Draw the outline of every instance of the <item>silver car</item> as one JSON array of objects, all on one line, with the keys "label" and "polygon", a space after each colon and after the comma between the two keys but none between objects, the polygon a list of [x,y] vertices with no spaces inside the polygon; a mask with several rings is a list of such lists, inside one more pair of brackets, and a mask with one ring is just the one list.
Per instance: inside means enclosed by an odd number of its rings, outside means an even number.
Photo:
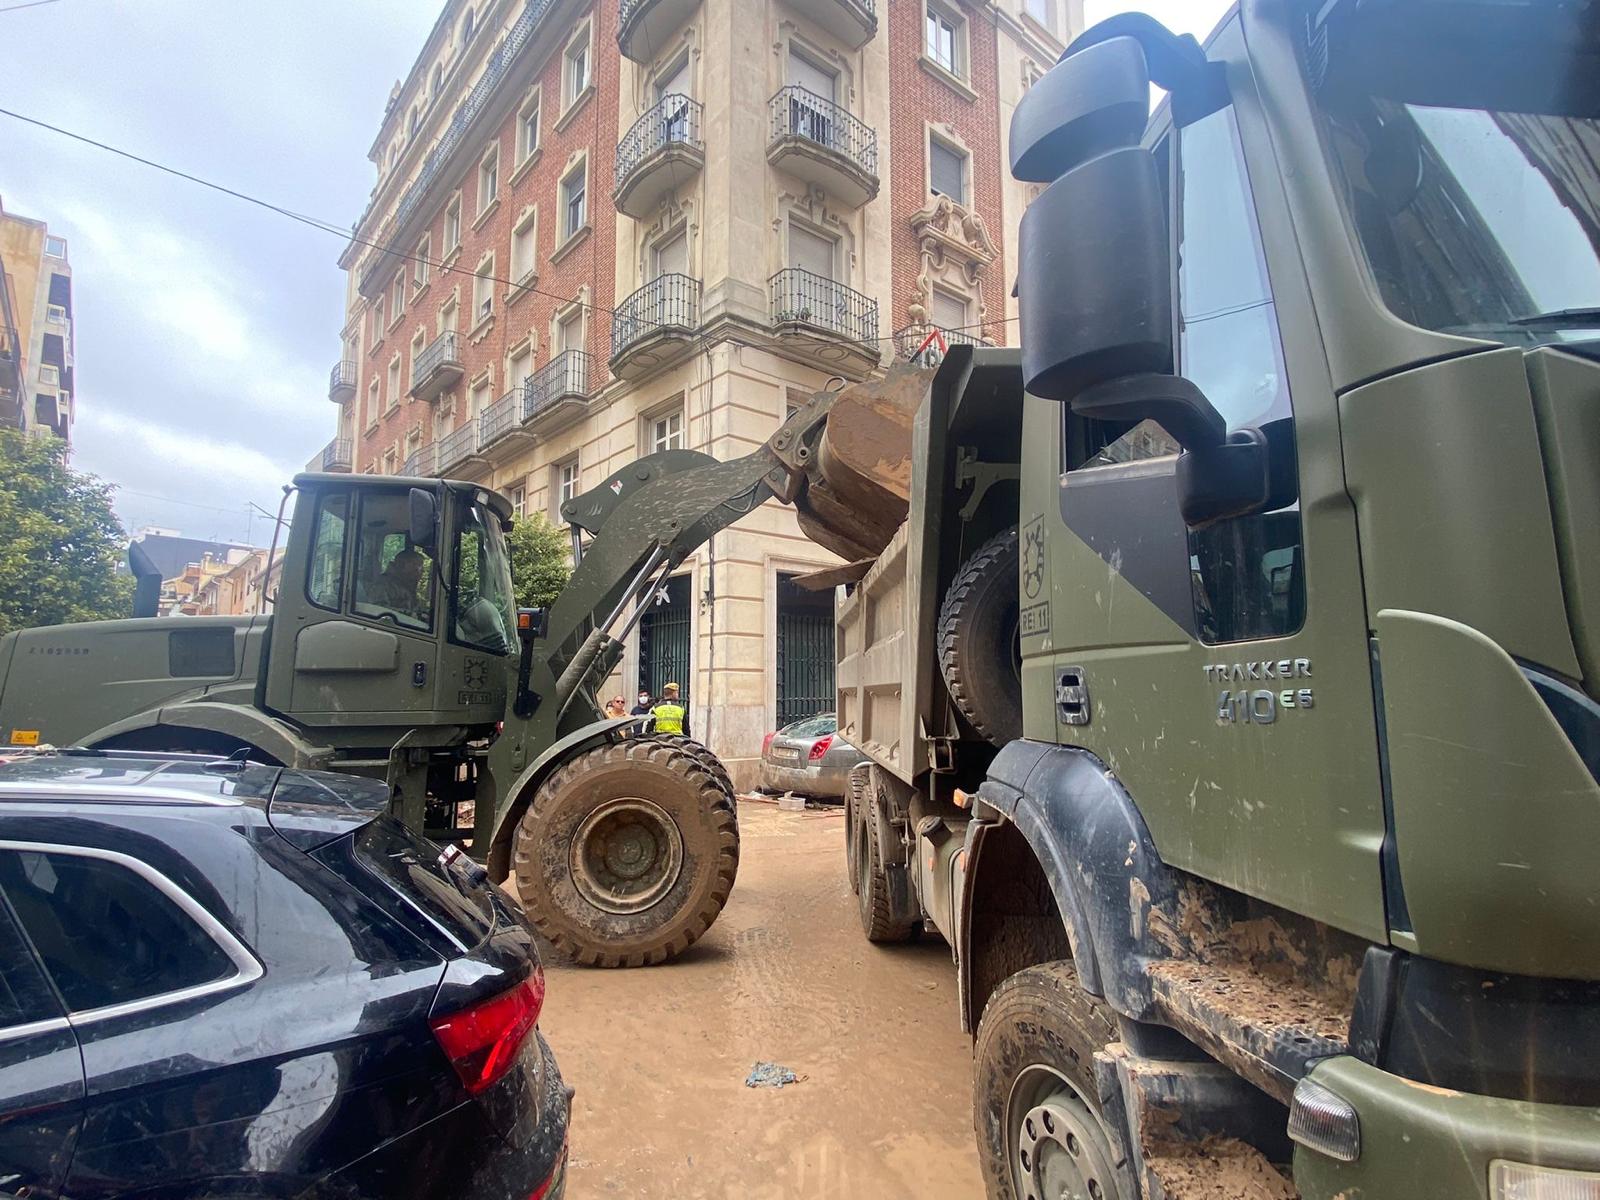
[{"label": "silver car", "polygon": [[762,747],[761,784],[764,791],[791,792],[810,797],[843,799],[850,769],[867,758],[862,752],[838,736],[835,714],[825,713],[792,723],[767,736]]}]

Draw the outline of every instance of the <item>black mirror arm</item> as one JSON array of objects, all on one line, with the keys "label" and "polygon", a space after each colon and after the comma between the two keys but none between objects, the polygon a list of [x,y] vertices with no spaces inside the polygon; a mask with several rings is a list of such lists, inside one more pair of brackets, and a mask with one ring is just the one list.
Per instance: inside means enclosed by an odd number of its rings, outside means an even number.
[{"label": "black mirror arm", "polygon": [[1223,445],[1227,436],[1226,422],[1197,386],[1180,376],[1147,373],[1119,377],[1086,389],[1071,399],[1072,410],[1081,417],[1101,421],[1134,424],[1142,420],[1154,420],[1186,450],[1200,450]]}]

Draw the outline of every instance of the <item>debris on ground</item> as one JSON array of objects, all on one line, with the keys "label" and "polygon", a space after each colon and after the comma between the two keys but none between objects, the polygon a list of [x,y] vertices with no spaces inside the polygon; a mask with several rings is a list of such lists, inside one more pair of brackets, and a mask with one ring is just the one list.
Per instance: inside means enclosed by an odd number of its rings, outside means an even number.
[{"label": "debris on ground", "polygon": [[779,809],[785,811],[804,811],[806,807],[806,801],[804,797],[790,793],[782,796],[778,802]]},{"label": "debris on ground", "polygon": [[800,1077],[792,1070],[772,1062],[763,1061],[755,1064],[745,1081],[745,1086],[752,1088],[763,1087],[780,1088],[800,1081]]}]

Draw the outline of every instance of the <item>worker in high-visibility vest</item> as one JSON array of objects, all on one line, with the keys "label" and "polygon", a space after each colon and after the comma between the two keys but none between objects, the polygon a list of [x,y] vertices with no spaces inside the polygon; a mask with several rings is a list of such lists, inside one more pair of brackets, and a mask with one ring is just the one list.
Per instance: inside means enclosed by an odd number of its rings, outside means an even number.
[{"label": "worker in high-visibility vest", "polygon": [[679,699],[679,685],[675,682],[668,682],[663,686],[661,699],[651,710],[655,719],[654,728],[658,733],[688,735],[687,707]]}]

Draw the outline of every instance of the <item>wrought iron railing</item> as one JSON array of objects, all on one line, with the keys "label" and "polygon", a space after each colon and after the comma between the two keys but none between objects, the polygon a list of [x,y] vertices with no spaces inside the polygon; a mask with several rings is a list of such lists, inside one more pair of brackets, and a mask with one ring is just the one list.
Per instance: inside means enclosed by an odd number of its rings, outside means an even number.
[{"label": "wrought iron railing", "polygon": [[446,364],[459,364],[459,335],[454,331],[447,331],[435,338],[423,352],[414,359],[412,366],[412,386],[415,387]]},{"label": "wrought iron railing", "polygon": [[479,429],[479,445],[485,448],[517,427],[520,421],[524,398],[529,381],[524,380],[482,411],[478,419]]},{"label": "wrought iron railing", "polygon": [[591,394],[591,357],[586,351],[568,350],[559,354],[527,381],[520,420],[527,422],[564,398],[588,399]]},{"label": "wrought iron railing", "polygon": [[701,282],[684,274],[668,273],[657,277],[633,293],[618,306],[612,320],[611,355],[614,360],[636,343],[660,331],[671,330],[691,332],[698,327]]},{"label": "wrought iron railing", "polygon": [[615,184],[620,189],[636,169],[655,155],[677,145],[701,148],[702,105],[686,95],[670,92],[637,120],[617,145],[615,163]]},{"label": "wrought iron railing", "polygon": [[402,471],[406,476],[419,477],[428,477],[438,473],[438,443],[428,443],[417,448],[408,455]]},{"label": "wrought iron railing", "polygon": [[479,421],[471,420],[456,429],[449,434],[438,440],[437,470],[442,473],[461,463],[476,453],[479,448]]},{"label": "wrought iron railing", "polygon": [[349,470],[353,463],[351,438],[334,438],[325,448],[322,455],[322,469],[326,471]]},{"label": "wrought iron railing", "polygon": [[935,362],[943,350],[953,345],[967,345],[978,346],[984,344],[980,330],[967,328],[951,329],[928,323],[912,323],[893,333],[897,353],[902,359],[912,362]]},{"label": "wrought iron railing", "polygon": [[878,150],[875,130],[835,102],[818,95],[799,85],[787,85],[769,101],[770,125],[770,140],[775,141],[784,138],[802,138],[844,157],[867,175],[876,177],[878,169]]},{"label": "wrought iron railing", "polygon": [[472,124],[482,112],[510,70],[517,57],[531,40],[541,20],[557,0],[527,0],[522,13],[507,32],[505,38],[490,56],[482,75],[455,112],[445,130],[429,152],[415,179],[405,190],[395,210],[395,216],[385,229],[396,230],[402,228],[436,182],[465,139]]},{"label": "wrought iron railing", "polygon": [[774,325],[803,324],[858,342],[875,343],[878,337],[878,306],[875,300],[827,277],[799,268],[788,268],[773,275],[769,281],[770,316]]},{"label": "wrought iron railing", "polygon": [[357,387],[358,375],[357,363],[349,360],[342,360],[334,365],[330,374],[329,390],[330,395],[343,389],[353,390]]}]

